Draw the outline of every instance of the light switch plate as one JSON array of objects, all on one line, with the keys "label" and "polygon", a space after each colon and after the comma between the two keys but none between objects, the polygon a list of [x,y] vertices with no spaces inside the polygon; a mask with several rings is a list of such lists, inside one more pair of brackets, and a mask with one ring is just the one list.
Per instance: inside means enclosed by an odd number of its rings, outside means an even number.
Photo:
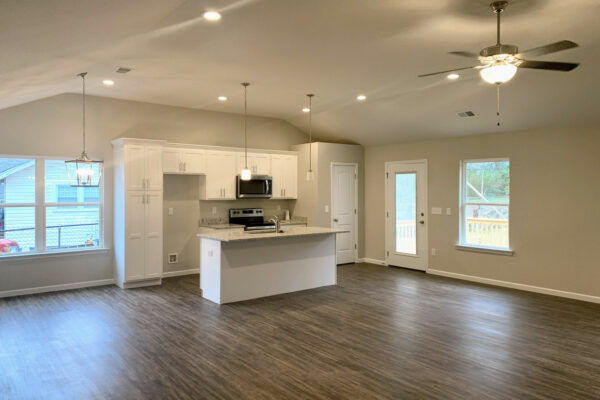
[{"label": "light switch plate", "polygon": [[431,214],[436,215],[441,215],[442,213],[442,208],[438,207],[432,207],[431,210]]},{"label": "light switch plate", "polygon": [[211,209],[213,215],[217,214],[217,208],[218,207],[214,206],[212,207],[212,211]]},{"label": "light switch plate", "polygon": [[325,213],[329,213],[329,205],[325,205],[324,210],[325,208]]},{"label": "light switch plate", "polygon": [[173,207],[169,207],[168,210],[168,215],[170,216],[174,215],[174,211]]},{"label": "light switch plate", "polygon": [[446,215],[450,215],[452,214],[451,212],[451,208],[446,208]]}]

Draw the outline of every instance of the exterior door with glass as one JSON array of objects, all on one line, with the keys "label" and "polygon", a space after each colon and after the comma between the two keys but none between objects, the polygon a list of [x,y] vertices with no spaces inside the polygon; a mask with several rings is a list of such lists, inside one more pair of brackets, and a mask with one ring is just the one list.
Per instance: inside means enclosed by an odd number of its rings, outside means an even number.
[{"label": "exterior door with glass", "polygon": [[427,164],[425,159],[415,161],[391,162],[386,163],[386,263],[390,265],[420,270],[427,270],[428,261],[427,226]]}]

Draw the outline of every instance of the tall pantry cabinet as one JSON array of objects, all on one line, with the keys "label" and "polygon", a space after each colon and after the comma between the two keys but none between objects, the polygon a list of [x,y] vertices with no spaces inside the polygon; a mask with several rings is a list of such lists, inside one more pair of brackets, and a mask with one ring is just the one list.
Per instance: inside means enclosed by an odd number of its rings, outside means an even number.
[{"label": "tall pantry cabinet", "polygon": [[163,185],[162,156],[163,147],[161,142],[132,139],[118,139],[113,141],[114,169],[114,231],[116,283],[123,288],[155,284],[160,281],[162,274],[163,257],[162,253],[163,243],[163,223],[162,219]]}]

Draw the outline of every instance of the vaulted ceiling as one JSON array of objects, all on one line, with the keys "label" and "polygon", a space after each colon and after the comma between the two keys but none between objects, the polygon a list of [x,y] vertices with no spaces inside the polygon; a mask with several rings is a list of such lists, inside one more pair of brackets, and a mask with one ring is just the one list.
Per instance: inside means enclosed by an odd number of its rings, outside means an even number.
[{"label": "vaulted ceiling", "polygon": [[[413,140],[578,124],[594,126],[599,123],[600,83],[597,72],[600,61],[600,3],[596,0],[513,0],[503,15],[503,41],[524,49],[568,38],[581,47],[549,55],[539,59],[581,62],[580,67],[570,72],[520,70],[515,78],[501,89],[501,127],[496,126],[496,89],[481,82],[476,71],[465,71],[457,81],[448,81],[444,75],[418,79],[417,74],[471,65],[472,61],[446,53],[455,50],[477,51],[495,43],[495,20],[486,0],[128,0],[10,0],[0,2],[0,109],[61,93],[80,91],[79,72],[88,71],[88,92],[94,95],[227,112],[242,112],[242,81],[249,81],[249,113],[284,119],[304,130],[307,118],[300,109],[307,104],[305,93],[315,93],[313,121],[317,137],[369,145]],[[219,9],[224,18],[213,24],[202,19],[204,9]],[[118,65],[134,69],[125,76],[113,72]],[[472,110],[477,116],[462,119],[457,112]],[[114,79],[114,87],[104,87],[100,81]],[[364,103],[355,101],[358,93],[368,96]],[[230,97],[226,103],[217,102],[219,94]]]}]

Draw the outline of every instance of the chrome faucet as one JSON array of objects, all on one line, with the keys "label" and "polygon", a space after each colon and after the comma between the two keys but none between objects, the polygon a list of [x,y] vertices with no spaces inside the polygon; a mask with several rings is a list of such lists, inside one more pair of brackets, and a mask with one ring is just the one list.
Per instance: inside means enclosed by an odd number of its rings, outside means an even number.
[{"label": "chrome faucet", "polygon": [[276,226],[276,233],[279,233],[280,231],[280,220],[278,216],[274,216],[270,221],[270,222],[274,222]]}]

